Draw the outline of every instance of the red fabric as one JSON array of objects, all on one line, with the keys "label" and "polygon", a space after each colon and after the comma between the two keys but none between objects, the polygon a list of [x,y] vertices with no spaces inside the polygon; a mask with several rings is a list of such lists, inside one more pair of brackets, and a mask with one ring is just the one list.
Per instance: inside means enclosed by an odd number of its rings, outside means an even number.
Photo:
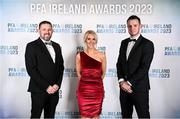
[{"label": "red fabric", "polygon": [[96,116],[100,114],[102,109],[102,104],[104,96],[104,90],[102,78],[101,79],[102,73],[102,63],[88,56],[85,52],[81,52],[80,54],[81,72],[81,78],[79,82],[77,93],[78,104],[79,106],[79,111],[82,116],[88,117],[92,117]]}]

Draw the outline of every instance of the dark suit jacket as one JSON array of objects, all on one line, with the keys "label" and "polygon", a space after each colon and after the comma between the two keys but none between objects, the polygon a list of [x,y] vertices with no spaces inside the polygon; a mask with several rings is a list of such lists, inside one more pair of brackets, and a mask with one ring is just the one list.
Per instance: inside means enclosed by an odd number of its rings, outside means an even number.
[{"label": "dark suit jacket", "polygon": [[61,82],[62,82],[64,67],[64,63],[62,55],[60,45],[52,41],[52,45],[55,51],[56,56],[55,57],[55,64],[53,61],[48,50],[42,40],[40,38],[27,44],[26,48],[25,57],[26,68],[28,73],[30,77],[30,81],[28,91],[31,92],[45,92],[49,85],[52,85],[57,84],[60,88],[61,86]]},{"label": "dark suit jacket", "polygon": [[121,46],[120,48],[119,55],[117,63],[117,71],[118,79],[123,78],[126,80],[124,81],[129,81],[132,85],[133,92],[134,91],[148,91],[150,88],[150,86],[148,73],[153,57],[154,51],[154,47],[153,43],[149,40],[140,35],[140,36],[137,40],[137,41],[134,45],[129,55],[128,60],[126,58],[126,52],[129,38],[126,39],[121,42]]}]

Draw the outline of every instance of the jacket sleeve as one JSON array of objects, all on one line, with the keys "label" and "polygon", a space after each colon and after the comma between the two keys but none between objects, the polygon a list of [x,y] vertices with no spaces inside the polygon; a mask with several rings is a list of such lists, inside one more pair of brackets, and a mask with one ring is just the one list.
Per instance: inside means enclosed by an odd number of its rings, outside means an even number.
[{"label": "jacket sleeve", "polygon": [[29,80],[32,80],[40,89],[45,90],[47,89],[49,85],[48,81],[47,81],[43,78],[38,70],[38,64],[36,55],[35,50],[32,44],[27,44],[25,54],[25,63],[27,71],[27,72],[29,75],[31,79]]},{"label": "jacket sleeve", "polygon": [[140,81],[138,80],[143,80],[144,76],[147,75],[152,61],[154,52],[154,46],[152,42],[147,42],[143,48],[143,52],[141,60],[140,65],[138,68],[132,75],[129,79],[128,81],[133,85],[131,86],[135,86],[136,84],[136,82]]},{"label": "jacket sleeve", "polygon": [[59,73],[58,71],[59,75],[58,73],[58,79],[57,84],[60,88],[61,87],[62,79],[63,79],[64,67],[64,62],[62,54],[61,48],[58,44],[59,49],[58,47],[59,51],[59,66],[58,64],[59,68]]},{"label": "jacket sleeve", "polygon": [[123,58],[122,60],[123,56],[122,57],[123,53],[123,47],[122,49],[123,45],[122,47],[123,43],[121,41],[121,46],[119,50],[119,54],[118,59],[116,65],[117,70],[117,74],[118,80],[122,78],[124,78],[123,75],[123,68],[122,70],[123,64]]}]

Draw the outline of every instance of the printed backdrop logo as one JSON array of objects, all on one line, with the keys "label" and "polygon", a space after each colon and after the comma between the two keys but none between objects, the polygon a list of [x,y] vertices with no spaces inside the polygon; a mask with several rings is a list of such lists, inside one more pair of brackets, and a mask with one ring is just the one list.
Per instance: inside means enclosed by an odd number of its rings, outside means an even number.
[{"label": "printed backdrop logo", "polygon": [[8,76],[11,77],[20,77],[18,76],[23,77],[28,76],[27,71],[26,73],[26,68],[22,67],[22,68],[17,67],[19,68],[15,67],[12,67],[8,68]]},{"label": "printed backdrop logo", "polygon": [[103,113],[99,116],[103,119],[103,118],[106,119],[111,119],[114,118],[112,119],[117,118],[121,118],[121,112],[101,112]]},{"label": "printed backdrop logo", "polygon": [[[57,118],[80,118],[80,116],[79,112],[72,112],[74,111],[70,112],[72,111],[66,112],[62,112],[56,111],[55,116]],[[121,118],[121,112],[103,112],[100,114],[100,118],[103,119],[110,119]]]},{"label": "printed backdrop logo", "polygon": [[[10,32],[26,32],[33,33],[37,32],[38,26],[38,24],[30,23],[8,23],[7,26],[7,31]],[[82,33],[82,26],[83,28],[82,24],[52,24],[53,26],[54,32],[57,33]]]},{"label": "printed backdrop logo", "polygon": [[82,52],[84,50],[83,46],[77,46],[76,51],[77,49],[77,53],[80,52]]},{"label": "printed backdrop logo", "polygon": [[106,77],[117,77],[117,72],[116,68],[108,68],[106,72]]},{"label": "printed backdrop logo", "polygon": [[100,46],[96,49],[99,49],[97,50],[103,53],[106,53],[106,47],[104,46]]},{"label": "printed backdrop logo", "polygon": [[0,54],[4,54],[13,55],[18,55],[18,46],[9,46],[1,45],[0,48]]},{"label": "printed backdrop logo", "polygon": [[99,33],[126,33],[126,24],[97,24],[96,27],[96,32]]},{"label": "printed backdrop logo", "polygon": [[83,25],[81,24],[53,24],[53,28],[55,33],[82,33],[82,31]]},{"label": "printed backdrop logo", "polygon": [[144,33],[155,33],[168,34],[172,33],[172,24],[144,24],[143,23],[141,32]]},{"label": "printed backdrop logo", "polygon": [[180,47],[174,46],[166,46],[164,49],[164,55],[167,56],[180,56]]},{"label": "printed backdrop logo", "polygon": [[38,24],[30,23],[7,23],[7,28],[8,32],[28,32],[32,33],[37,32]]},{"label": "printed backdrop logo", "polygon": [[67,118],[65,119],[70,118],[68,119],[73,118],[79,118],[80,116],[79,112],[69,112],[71,111],[67,112],[62,112],[56,111],[55,114],[56,119],[57,118],[61,118],[59,119],[63,118],[63,119]]},{"label": "printed backdrop logo", "polygon": [[62,90],[60,88],[59,93],[59,98],[62,99]]},{"label": "printed backdrop logo", "polygon": [[156,78],[165,79],[169,79],[170,77],[170,72],[171,74],[170,69],[151,69],[149,72],[150,79],[151,78]]},{"label": "printed backdrop logo", "polygon": [[65,68],[64,71],[63,77],[77,77],[76,70],[75,68]]},{"label": "printed backdrop logo", "polygon": [[[99,46],[98,45],[97,50],[103,53],[106,53],[106,47],[104,46]],[[77,52],[76,50],[77,53],[80,52],[84,51],[84,47],[82,46],[77,46],[76,48]]]}]

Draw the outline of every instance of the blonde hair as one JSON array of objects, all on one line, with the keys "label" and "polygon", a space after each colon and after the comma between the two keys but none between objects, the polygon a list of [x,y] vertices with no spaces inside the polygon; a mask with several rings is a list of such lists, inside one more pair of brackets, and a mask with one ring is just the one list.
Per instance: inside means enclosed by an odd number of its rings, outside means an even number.
[{"label": "blonde hair", "polygon": [[96,32],[92,30],[89,30],[85,32],[84,37],[83,39],[86,44],[86,41],[89,34],[93,35],[95,39],[95,40],[97,44],[98,38]]}]

